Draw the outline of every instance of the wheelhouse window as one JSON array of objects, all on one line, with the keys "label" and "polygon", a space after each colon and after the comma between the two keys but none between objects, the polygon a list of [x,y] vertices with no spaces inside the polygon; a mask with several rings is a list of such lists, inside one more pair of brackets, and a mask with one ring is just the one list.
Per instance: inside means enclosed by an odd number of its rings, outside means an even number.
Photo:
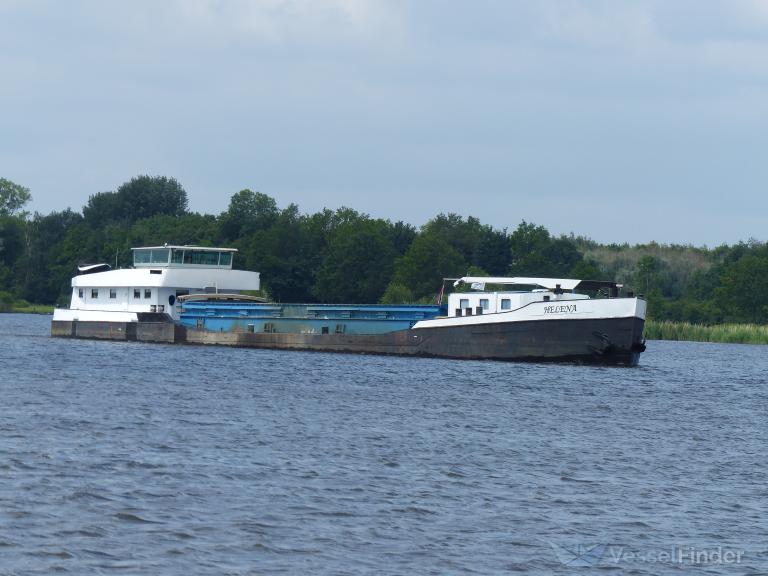
[{"label": "wheelhouse window", "polygon": [[501,309],[504,310],[510,310],[511,308],[511,300],[508,298],[505,298],[501,299]]},{"label": "wheelhouse window", "polygon": [[144,292],[144,298],[147,299],[151,298],[151,289],[145,289]]},{"label": "wheelhouse window", "polygon": [[94,299],[98,299],[99,291],[98,289],[92,289],[91,292],[91,298]]},{"label": "wheelhouse window", "polygon": [[218,265],[219,253],[211,251],[191,250],[185,250],[184,255],[184,264],[199,265],[206,265],[213,266]]},{"label": "wheelhouse window", "polygon": [[134,250],[134,265],[143,264],[149,264],[151,257],[151,250]]},{"label": "wheelhouse window", "polygon": [[182,264],[184,261],[184,250],[178,249],[172,249],[171,262],[173,264]]},{"label": "wheelhouse window", "polygon": [[153,264],[167,264],[169,261],[170,249],[152,249],[151,252],[150,262]]},{"label": "wheelhouse window", "polygon": [[134,265],[159,264],[168,264],[170,256],[170,249],[166,248],[157,248],[155,249],[140,249],[134,250]]},{"label": "wheelhouse window", "polygon": [[134,289],[133,291],[133,295],[134,299],[140,299],[141,297],[141,293],[140,289]]},{"label": "wheelhouse window", "polygon": [[219,261],[219,265],[222,266],[230,266],[232,262],[232,253],[230,252],[221,252],[220,254]]},{"label": "wheelhouse window", "polygon": [[109,296],[110,299],[116,299],[117,297],[117,290],[115,289],[110,289]]}]

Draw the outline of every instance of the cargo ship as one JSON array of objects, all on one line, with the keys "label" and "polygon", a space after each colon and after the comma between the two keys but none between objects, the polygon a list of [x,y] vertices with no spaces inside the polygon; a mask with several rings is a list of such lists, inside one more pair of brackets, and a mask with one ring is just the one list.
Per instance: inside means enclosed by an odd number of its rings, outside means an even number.
[{"label": "cargo ship", "polygon": [[248,294],[261,289],[259,272],[232,269],[235,249],[168,245],[133,248],[133,268],[112,270],[107,264],[80,266],[72,281],[71,306],[53,311],[51,336],[65,337],[336,352],[515,361],[553,361],[635,366],[645,348],[643,333],[646,305],[643,297],[622,293],[622,285],[603,281],[525,277],[466,277],[451,279],[454,290],[444,298],[442,289],[435,304],[283,304]]}]

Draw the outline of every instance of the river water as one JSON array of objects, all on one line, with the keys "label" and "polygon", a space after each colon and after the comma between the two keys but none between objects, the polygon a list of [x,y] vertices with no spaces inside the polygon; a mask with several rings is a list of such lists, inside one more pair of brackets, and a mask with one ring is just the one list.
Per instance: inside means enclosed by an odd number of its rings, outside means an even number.
[{"label": "river water", "polygon": [[47,316],[0,315],[0,574],[509,574],[681,574],[768,574],[768,347],[651,341],[638,369],[441,360],[51,339]]}]

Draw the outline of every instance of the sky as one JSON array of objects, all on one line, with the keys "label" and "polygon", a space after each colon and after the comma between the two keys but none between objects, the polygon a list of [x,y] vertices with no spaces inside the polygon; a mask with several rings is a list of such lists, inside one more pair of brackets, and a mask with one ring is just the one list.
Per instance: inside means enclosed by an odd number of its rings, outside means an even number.
[{"label": "sky", "polygon": [[193,211],[217,214],[225,210],[233,193],[246,188],[273,196],[281,207],[296,202],[304,212],[346,206],[379,217],[420,225],[438,213],[455,212],[510,231],[523,220],[546,226],[551,232],[584,235],[601,242],[663,242],[712,246],[768,237],[768,0],[588,0],[578,1],[518,0],[130,0],[0,0],[0,175],[31,189],[31,209],[42,212],[82,207],[93,193],[113,190],[137,174],[174,176],[185,187]]}]

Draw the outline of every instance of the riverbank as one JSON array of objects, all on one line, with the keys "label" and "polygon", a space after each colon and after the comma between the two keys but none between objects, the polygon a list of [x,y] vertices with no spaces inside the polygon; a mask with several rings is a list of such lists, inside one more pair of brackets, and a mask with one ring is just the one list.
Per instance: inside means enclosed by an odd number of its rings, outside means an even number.
[{"label": "riverbank", "polygon": [[645,338],[651,340],[695,341],[700,342],[734,343],[753,344],[768,344],[768,325],[750,324],[721,324],[709,326],[684,322],[660,321],[647,320],[645,324]]},{"label": "riverbank", "polygon": [[54,306],[41,304],[31,304],[24,301],[15,302],[7,306],[0,306],[0,313],[14,313],[37,314],[53,314]]}]

